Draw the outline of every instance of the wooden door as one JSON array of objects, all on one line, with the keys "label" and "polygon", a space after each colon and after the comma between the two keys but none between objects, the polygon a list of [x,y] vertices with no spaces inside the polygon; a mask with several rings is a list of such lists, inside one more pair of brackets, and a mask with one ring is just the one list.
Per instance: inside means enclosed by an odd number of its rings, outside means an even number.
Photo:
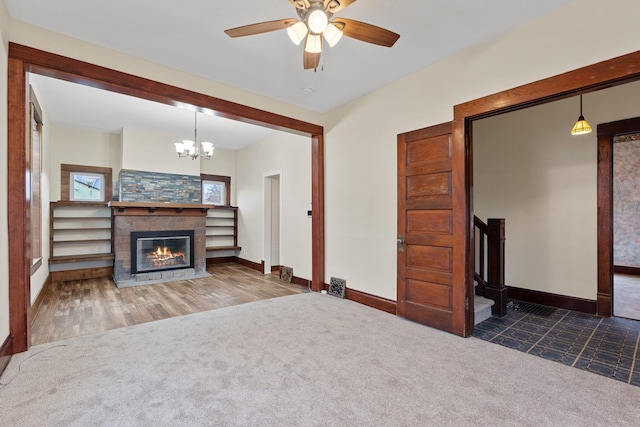
[{"label": "wooden door", "polygon": [[[465,184],[464,167],[456,167],[456,162],[465,165],[465,150],[452,147],[452,123],[446,123],[398,135],[398,185],[397,314],[408,319],[443,330],[466,336],[470,333],[466,326],[466,311],[465,258],[464,230],[455,229],[455,218],[464,217],[465,213],[455,211],[464,209],[464,204],[456,203],[454,192],[463,191],[455,196],[464,198]],[[454,271],[462,271],[462,275],[454,277]],[[457,269],[455,263],[463,262]]]}]

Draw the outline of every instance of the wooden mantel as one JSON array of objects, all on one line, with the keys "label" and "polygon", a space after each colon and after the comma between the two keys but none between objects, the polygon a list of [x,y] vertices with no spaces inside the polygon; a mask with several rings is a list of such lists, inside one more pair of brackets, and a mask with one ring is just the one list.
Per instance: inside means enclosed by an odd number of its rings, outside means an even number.
[{"label": "wooden mantel", "polygon": [[113,208],[113,215],[137,215],[135,216],[162,215],[206,216],[208,210],[214,208],[214,205],[202,204],[173,203],[155,202],[129,202],[111,201],[107,204]]}]

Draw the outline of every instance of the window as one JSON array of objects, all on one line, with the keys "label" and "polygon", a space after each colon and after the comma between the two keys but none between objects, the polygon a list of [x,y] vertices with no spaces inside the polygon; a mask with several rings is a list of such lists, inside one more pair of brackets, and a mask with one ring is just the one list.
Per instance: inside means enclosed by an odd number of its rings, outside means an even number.
[{"label": "window", "polygon": [[76,165],[61,164],[61,200],[84,202],[104,202],[112,199],[111,168]]},{"label": "window", "polygon": [[202,186],[201,193],[202,191],[202,204],[211,204],[219,206],[230,206],[230,186],[231,178],[227,176],[201,174]]},{"label": "window", "polygon": [[73,189],[70,195],[70,200],[75,201],[104,201],[104,175],[100,174],[89,174],[78,172],[71,172],[70,180],[73,182]]}]

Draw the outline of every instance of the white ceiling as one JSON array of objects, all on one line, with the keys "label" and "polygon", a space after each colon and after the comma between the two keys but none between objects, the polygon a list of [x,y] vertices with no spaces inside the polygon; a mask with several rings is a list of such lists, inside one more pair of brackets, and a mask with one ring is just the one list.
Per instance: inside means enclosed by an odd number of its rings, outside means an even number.
[{"label": "white ceiling", "polygon": [[[334,48],[326,48],[323,54],[322,71],[302,70],[302,47],[292,44],[284,30],[241,38],[230,39],[223,31],[230,28],[258,22],[297,17],[294,7],[286,0],[182,0],[178,1],[132,0],[91,1],[87,0],[4,0],[12,18],[223,83],[319,112],[325,112],[409,74],[498,35],[510,29],[567,4],[573,0],[538,0],[534,1],[494,0],[405,0],[400,2],[384,0],[359,0],[335,15],[369,23],[398,33],[401,37],[392,48],[380,47],[344,37]],[[313,88],[310,94],[305,93],[304,88]]]},{"label": "white ceiling", "polygon": [[[192,110],[184,109],[82,85],[38,75],[30,74],[29,79],[36,89],[39,102],[53,124],[60,126],[110,133],[120,133],[121,128],[132,128],[176,136],[176,142],[182,139],[193,139],[195,114]],[[212,141],[215,147],[232,150],[237,150],[274,135],[277,131],[267,128],[205,114],[198,113],[197,121],[198,141]]]}]

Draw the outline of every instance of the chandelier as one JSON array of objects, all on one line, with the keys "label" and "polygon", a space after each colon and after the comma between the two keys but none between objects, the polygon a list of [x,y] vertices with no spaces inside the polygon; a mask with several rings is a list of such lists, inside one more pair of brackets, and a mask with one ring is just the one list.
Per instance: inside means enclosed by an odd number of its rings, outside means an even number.
[{"label": "chandelier", "polygon": [[194,140],[184,140],[181,142],[176,142],[175,145],[176,152],[179,158],[189,157],[194,160],[200,157],[210,160],[213,154],[214,148],[213,143],[204,141],[198,147],[197,140],[197,110],[194,114]]}]

